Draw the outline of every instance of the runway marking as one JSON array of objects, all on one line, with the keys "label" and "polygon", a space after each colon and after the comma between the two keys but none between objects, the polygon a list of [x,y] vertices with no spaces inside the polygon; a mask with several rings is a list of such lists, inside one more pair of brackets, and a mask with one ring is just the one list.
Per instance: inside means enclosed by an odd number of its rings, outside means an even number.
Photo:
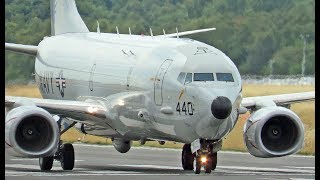
[{"label": "runway marking", "polygon": [[[119,171],[115,172],[109,171],[103,171],[91,172],[85,171],[66,171],[62,173],[61,172],[61,171],[56,172],[52,171],[48,172],[31,172],[33,173],[27,172],[22,172],[6,171],[4,176],[44,176],[42,177],[49,176],[63,177],[66,176],[117,176],[178,176],[182,175],[193,176],[200,176],[193,173],[194,172],[186,173],[150,173],[130,172],[123,172]],[[232,175],[247,176],[254,175],[273,176],[280,176],[289,176],[292,174],[265,174],[249,173],[243,174],[245,173],[230,173],[224,175]],[[213,172],[210,174],[204,174],[203,172],[199,175],[210,175],[212,176],[221,174],[221,172]],[[298,174],[298,176],[310,176],[310,174]],[[297,180],[300,178],[289,178],[293,180]],[[273,179],[275,178],[270,178]]]},{"label": "runway marking", "polygon": [[148,167],[158,169],[167,169],[178,170],[182,170],[182,168],[180,167],[169,166],[153,165],[144,165],[134,164],[130,165],[118,164],[109,164],[112,166],[128,167]]},{"label": "runway marking", "polygon": [[312,170],[291,169],[275,168],[271,168],[267,167],[269,168],[257,167],[249,167],[233,166],[217,166],[217,168],[229,169],[236,170],[249,171],[247,170],[256,171],[269,171],[280,172],[284,172],[288,173],[286,172],[297,173],[313,173],[316,171]]},{"label": "runway marking", "polygon": [[302,173],[296,174],[282,173],[263,173],[260,175],[267,176],[276,176],[274,175],[279,176],[288,176],[292,175],[297,176],[314,176],[314,174]]},{"label": "runway marking", "polygon": [[[13,159],[9,159],[12,161],[38,161],[38,158],[15,158]],[[75,160],[75,162],[81,162],[86,160]]]},{"label": "runway marking", "polygon": [[[50,177],[50,176],[57,177],[74,176],[106,176],[180,176],[180,174],[137,174],[133,173],[129,174],[130,173],[126,174],[115,173],[113,174],[95,174],[81,173],[73,174],[69,173],[63,174],[33,174],[31,175],[27,173],[25,174],[11,174],[10,176],[33,176]],[[9,175],[6,174],[5,176],[9,176]]]},{"label": "runway marking", "polygon": [[[112,176],[118,175],[117,176],[161,176],[190,175],[196,175],[191,171],[183,171],[182,168],[173,166],[149,165],[141,165],[131,164],[133,165],[125,164],[108,164],[110,165],[122,167],[137,167],[155,169],[166,169],[177,170],[181,170],[181,173],[177,172],[169,173],[149,173],[146,171],[141,172],[131,171],[126,171],[104,170],[105,171],[97,170],[99,171],[92,170],[92,171],[85,168],[76,168],[72,171],[63,171],[60,166],[54,166],[52,171],[44,172],[40,171],[38,165],[14,164],[6,164],[6,168],[15,168],[18,170],[8,170],[6,169],[5,174],[7,176],[60,176],[99,176],[103,175]],[[285,169],[271,168],[244,167],[236,166],[217,166],[217,169],[211,173],[212,175],[216,174],[220,174],[246,176],[251,175],[274,176],[288,176],[292,175],[297,176],[307,176],[314,175],[314,170]],[[32,171],[25,172],[19,171],[18,169],[29,169]]]},{"label": "runway marking", "polygon": [[[143,149],[147,150],[164,151],[170,151],[181,152],[181,149],[165,148],[147,147],[141,146],[143,147],[132,147],[132,149]],[[91,147],[108,148],[114,148],[114,146],[110,145],[104,145],[86,144],[80,144],[76,143],[72,145],[77,146]],[[220,151],[217,153],[228,154],[235,154],[246,155],[250,155],[250,153],[246,152],[228,151]],[[286,156],[289,157],[307,158],[315,158],[315,156],[313,156],[299,155],[295,154],[293,155]]]},{"label": "runway marking", "polygon": [[[5,164],[5,168],[9,168],[7,167],[12,168],[28,168],[32,169],[36,167],[35,165],[31,165],[19,164]],[[38,165],[37,168],[39,169]]]},{"label": "runway marking", "polygon": [[[99,164],[100,169],[94,170],[95,165],[84,166],[81,162],[79,168],[76,166],[73,171],[63,171],[58,161],[55,161],[52,171],[43,172],[35,162],[39,159],[23,158],[11,158],[9,163],[17,163],[15,164],[5,164],[5,176],[35,176],[54,177],[77,176],[174,176],[178,175],[191,176],[198,176],[200,175],[195,175],[193,171],[183,171],[180,164],[173,164],[170,166],[164,165],[142,164],[105,164],[106,168],[103,168],[103,165]],[[308,167],[284,166],[276,166],[280,168],[276,168],[270,164],[271,167],[254,167],[232,166],[217,166],[217,169],[210,174],[205,174],[202,168],[200,176],[213,176],[217,175],[220,176],[250,176],[250,175],[263,177],[263,176],[267,178],[268,176],[282,178],[291,178],[293,180],[298,180],[300,176],[302,178],[314,178],[315,169],[310,163]],[[150,153],[158,153],[154,151],[169,151],[181,152],[181,149],[164,149],[144,147],[133,147],[136,149],[155,150]],[[76,144],[77,148],[86,147],[115,148],[112,146],[90,145],[82,144]],[[222,153],[250,155],[248,153],[228,152],[220,152]],[[79,159],[75,161],[86,161]],[[300,158],[305,156],[296,156]],[[148,162],[152,164],[152,161]]]},{"label": "runway marking", "polygon": [[315,167],[303,167],[289,166],[284,166],[282,167],[290,168],[303,169],[310,169],[315,170]]},{"label": "runway marking", "polygon": [[282,179],[275,178],[271,177],[273,178],[259,178],[257,179],[270,180],[287,180],[285,179],[284,179],[280,178]]},{"label": "runway marking", "polygon": [[[287,178],[283,179],[282,177],[281,179],[272,177],[273,178],[259,178],[257,179],[268,180],[287,180]],[[291,180],[314,180],[314,179],[300,178],[288,178]]]},{"label": "runway marking", "polygon": [[[277,172],[281,172],[304,173],[313,173],[316,171],[312,170],[305,170],[289,169],[269,168],[251,167],[232,166],[217,166],[217,168],[216,170],[224,169],[231,170],[243,170],[241,171],[236,171],[242,173],[247,173],[248,170],[249,171],[261,171],[266,172],[264,171]],[[182,170],[182,168],[180,167],[169,166],[153,165],[144,165],[134,164],[128,165],[130,164],[125,165],[121,164],[111,164],[109,165],[124,167],[148,167],[158,169],[167,169]],[[245,171],[247,171],[246,172],[242,172]]]}]

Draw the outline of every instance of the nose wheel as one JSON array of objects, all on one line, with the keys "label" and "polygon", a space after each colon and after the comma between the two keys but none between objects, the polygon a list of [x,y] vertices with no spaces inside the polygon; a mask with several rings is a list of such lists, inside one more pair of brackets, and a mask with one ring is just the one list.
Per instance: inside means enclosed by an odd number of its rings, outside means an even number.
[{"label": "nose wheel", "polygon": [[216,153],[212,153],[211,156],[211,170],[215,170],[217,165],[217,151]]},{"label": "nose wheel", "polygon": [[195,174],[200,174],[201,168],[201,161],[199,156],[197,159],[196,157],[195,170]]},{"label": "nose wheel", "polygon": [[205,173],[211,173],[212,167],[212,160],[211,156],[208,156],[207,162],[206,163],[204,167],[205,171]]},{"label": "nose wheel", "polygon": [[202,166],[204,169],[205,173],[206,173],[210,174],[213,169],[214,171],[216,164],[216,162],[214,162],[213,156],[208,154],[206,155],[198,155],[196,158],[195,170],[195,174],[200,174]]}]

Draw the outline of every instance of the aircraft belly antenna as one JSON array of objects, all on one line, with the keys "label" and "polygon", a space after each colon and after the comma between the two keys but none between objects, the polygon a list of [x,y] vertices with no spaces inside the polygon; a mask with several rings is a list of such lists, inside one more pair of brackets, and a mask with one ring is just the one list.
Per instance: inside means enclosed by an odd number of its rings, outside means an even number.
[{"label": "aircraft belly antenna", "polygon": [[151,27],[150,30],[150,34],[153,38],[153,33]]},{"label": "aircraft belly antenna", "polygon": [[176,27],[177,38],[179,38],[178,28]]},{"label": "aircraft belly antenna", "polygon": [[116,25],[116,30],[119,37],[119,31],[117,26]]},{"label": "aircraft belly antenna", "polygon": [[129,33],[131,36],[131,30],[129,26]]},{"label": "aircraft belly antenna", "polygon": [[166,38],[166,33],[164,29],[163,30],[163,34]]},{"label": "aircraft belly antenna", "polygon": [[100,30],[99,23],[97,20],[97,33],[101,34],[100,33]]}]

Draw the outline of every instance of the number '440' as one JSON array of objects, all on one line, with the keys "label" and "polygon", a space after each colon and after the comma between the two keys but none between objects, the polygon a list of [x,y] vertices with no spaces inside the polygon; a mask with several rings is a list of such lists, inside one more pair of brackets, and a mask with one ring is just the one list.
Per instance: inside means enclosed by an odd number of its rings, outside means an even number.
[{"label": "number '440'", "polygon": [[181,116],[181,114],[184,115],[182,114],[187,115],[193,115],[193,111],[194,111],[193,107],[193,103],[191,102],[184,102],[182,103],[178,102],[176,107],[176,111],[178,111]]}]

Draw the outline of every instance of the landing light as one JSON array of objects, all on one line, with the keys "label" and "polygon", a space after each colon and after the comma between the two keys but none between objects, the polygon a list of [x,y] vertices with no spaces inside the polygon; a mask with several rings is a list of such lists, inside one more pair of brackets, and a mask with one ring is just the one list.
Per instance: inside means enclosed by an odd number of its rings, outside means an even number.
[{"label": "landing light", "polygon": [[201,157],[201,162],[204,163],[208,160],[207,159],[206,157]]},{"label": "landing light", "polygon": [[120,99],[118,103],[119,106],[122,106],[126,103],[124,101]]},{"label": "landing light", "polygon": [[87,110],[90,114],[92,114],[98,111],[98,108],[96,107],[88,107]]}]

